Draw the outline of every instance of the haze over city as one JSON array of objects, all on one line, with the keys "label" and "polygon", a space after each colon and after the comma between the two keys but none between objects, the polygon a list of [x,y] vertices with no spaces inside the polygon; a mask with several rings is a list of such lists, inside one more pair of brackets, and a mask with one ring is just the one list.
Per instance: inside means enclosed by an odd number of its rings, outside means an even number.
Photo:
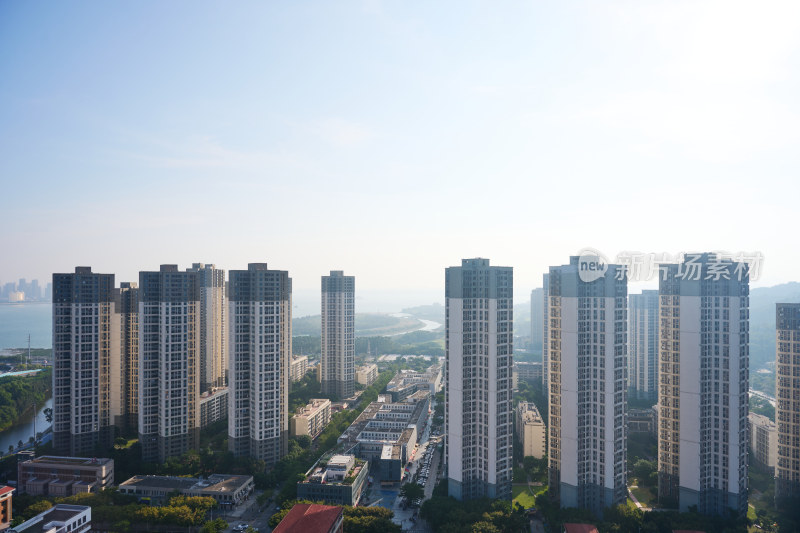
[{"label": "haze over city", "polygon": [[320,276],[335,267],[358,275],[360,289],[441,289],[444,269],[467,257],[489,257],[494,265],[514,266],[518,295],[541,285],[541,273],[589,245],[611,257],[624,250],[660,253],[705,250],[763,253],[764,266],[756,287],[794,280],[800,253],[794,246],[794,198],[797,191],[800,6],[793,2],[766,3],[584,2],[565,4],[401,3],[367,1],[330,4],[241,3],[236,6],[190,2],[111,4],[80,2],[47,5],[5,1],[0,8],[0,146],[0,178],[3,190],[0,280],[44,279],[82,264],[135,282],[139,271],[203,261],[231,270],[259,260],[290,272],[296,289],[317,289]]}]

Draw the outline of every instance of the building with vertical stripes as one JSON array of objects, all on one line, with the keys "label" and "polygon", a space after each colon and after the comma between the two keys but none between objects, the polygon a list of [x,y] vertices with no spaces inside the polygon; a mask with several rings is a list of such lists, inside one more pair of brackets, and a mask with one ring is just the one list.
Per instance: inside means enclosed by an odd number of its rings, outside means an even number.
[{"label": "building with vertical stripes", "polygon": [[747,510],[747,482],[749,354],[749,277],[747,265],[706,253],[687,254],[680,264],[662,264],[659,286],[659,314],[660,318],[658,447],[659,499],[666,504],[677,504],[682,512],[695,505],[702,514],[723,515],[730,509],[743,516]]},{"label": "building with vertical stripes", "polygon": [[659,345],[658,326],[659,322],[658,311],[658,305],[659,299],[657,290],[646,290],[639,294],[630,294],[629,299],[629,331],[628,378],[630,394],[635,398],[656,401],[658,388],[658,349]]},{"label": "building with vertical stripes", "polygon": [[138,419],[139,341],[139,331],[138,284],[130,282],[122,282],[117,290],[117,304],[120,315],[121,329],[121,366],[122,420],[120,426],[127,433],[136,434],[138,426]]},{"label": "building with vertical stripes", "polygon": [[225,271],[217,268],[212,264],[194,263],[187,271],[196,273],[198,277],[198,285],[200,304],[200,325],[198,342],[200,391],[201,394],[226,385],[227,364],[226,360],[227,344],[225,337],[227,328],[226,319],[227,308],[225,292]]},{"label": "building with vertical stripes", "polygon": [[549,336],[550,340],[549,449],[550,491],[563,508],[574,507],[587,509],[599,516],[605,507],[625,503],[627,496],[626,478],[627,342],[627,275],[620,265],[603,264],[597,256],[571,256],[569,264],[549,268]]},{"label": "building with vertical stripes", "polygon": [[189,271],[179,272],[177,265],[161,265],[160,270],[139,272],[139,396],[138,429],[144,462],[163,462],[168,458],[198,447],[200,418],[199,397],[199,363],[200,297],[198,273]]},{"label": "building with vertical stripes", "polygon": [[287,453],[289,424],[288,400],[292,346],[291,325],[291,279],[286,271],[268,269],[267,263],[250,263],[247,270],[232,270],[229,274],[229,376],[228,421],[229,449],[237,456],[248,456],[264,461],[269,465],[274,464]]},{"label": "building with vertical stripes", "polygon": [[115,305],[114,274],[93,274],[90,267],[76,267],[74,273],[53,274],[53,445],[57,453],[72,456],[93,454],[97,448],[109,448],[113,443],[115,428],[122,410],[120,367],[120,316]]},{"label": "building with vertical stripes", "polygon": [[322,393],[342,399],[351,397],[355,391],[355,365],[354,361],[355,349],[354,304],[355,280],[354,276],[344,276],[342,271],[331,271],[329,276],[322,276],[321,331],[321,349]]},{"label": "building with vertical stripes", "polygon": [[463,259],[460,267],[448,267],[445,274],[446,310],[445,430],[446,438],[445,456],[449,495],[461,500],[485,497],[511,499],[513,420],[513,413],[511,397],[513,353],[513,271],[511,267],[490,266],[488,258]]},{"label": "building with vertical stripes", "polygon": [[777,457],[775,471],[775,500],[778,505],[783,499],[797,497],[800,493],[800,303],[777,303],[776,308],[776,399]]}]

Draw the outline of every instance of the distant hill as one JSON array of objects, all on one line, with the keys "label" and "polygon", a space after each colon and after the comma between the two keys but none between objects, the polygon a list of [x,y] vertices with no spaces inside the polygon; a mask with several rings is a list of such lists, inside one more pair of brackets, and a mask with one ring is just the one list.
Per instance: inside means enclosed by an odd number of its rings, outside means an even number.
[{"label": "distant hill", "polygon": [[402,309],[402,313],[406,313],[422,319],[445,323],[445,306],[439,303],[434,303],[429,305],[423,305]]},{"label": "distant hill", "polygon": [[792,282],[769,287],[750,289],[750,366],[751,372],[764,367],[769,363],[774,363],[775,357],[775,327],[776,303],[800,303],[800,282]]}]

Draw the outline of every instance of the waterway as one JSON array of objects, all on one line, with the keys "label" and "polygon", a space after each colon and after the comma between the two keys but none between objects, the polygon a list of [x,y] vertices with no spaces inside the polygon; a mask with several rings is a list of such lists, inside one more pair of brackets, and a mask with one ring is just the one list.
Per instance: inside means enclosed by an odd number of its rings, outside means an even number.
[{"label": "waterway", "polygon": [[0,350],[10,348],[23,348],[28,346],[28,334],[31,338],[31,347],[36,348],[50,348],[52,344],[52,303],[35,303],[0,304]]},{"label": "waterway", "polygon": [[442,323],[434,321],[419,318],[407,313],[391,313],[391,316],[401,318],[413,318],[420,322],[421,326],[397,333],[386,336],[397,336],[416,331],[435,331],[442,327]]},{"label": "waterway", "polygon": [[[0,433],[0,454],[4,454],[8,452],[9,445],[12,445],[16,448],[20,440],[27,444],[29,438],[33,435],[33,411],[29,409],[20,419],[16,425]],[[44,413],[44,409],[48,407],[52,408],[52,396],[38,409],[36,417],[36,433],[43,433],[51,424],[47,422]]]}]

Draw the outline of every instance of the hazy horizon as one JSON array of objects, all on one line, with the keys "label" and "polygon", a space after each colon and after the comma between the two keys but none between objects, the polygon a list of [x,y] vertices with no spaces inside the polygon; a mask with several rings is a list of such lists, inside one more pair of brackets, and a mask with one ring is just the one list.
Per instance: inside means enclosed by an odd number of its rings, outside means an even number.
[{"label": "hazy horizon", "polygon": [[798,280],[794,213],[800,157],[800,4],[793,2],[602,2],[498,4],[478,2],[239,3],[234,6],[186,1],[123,4],[77,1],[44,5],[27,2],[0,2],[0,122],[0,181],[5,198],[0,213],[0,280],[41,279],[83,264],[128,282],[166,262],[185,268],[199,259],[232,270],[259,261],[290,272],[297,289],[313,289],[331,268],[357,276],[358,289],[443,290],[444,269],[468,257],[488,257],[494,265],[514,266],[517,290],[535,289],[549,266],[562,264],[586,246],[612,257],[625,250],[674,254],[684,251],[762,252],[763,274],[753,287]]}]

